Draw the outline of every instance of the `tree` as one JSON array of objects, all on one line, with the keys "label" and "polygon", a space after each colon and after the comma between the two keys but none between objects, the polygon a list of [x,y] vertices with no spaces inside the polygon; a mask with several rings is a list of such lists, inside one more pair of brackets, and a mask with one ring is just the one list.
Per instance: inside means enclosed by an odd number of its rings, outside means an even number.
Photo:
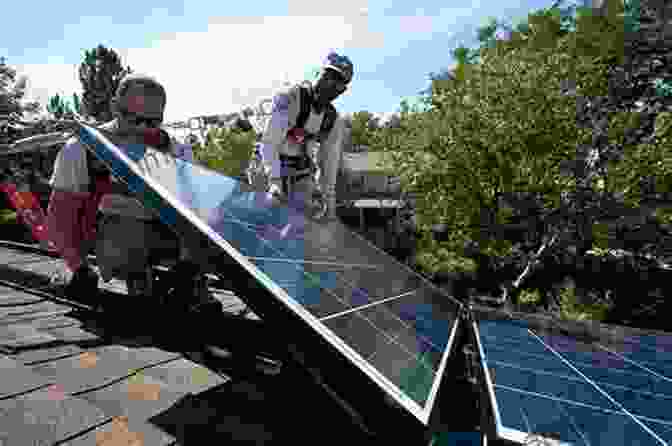
[{"label": "tree", "polygon": [[119,57],[115,51],[100,45],[96,48],[85,51],[84,60],[79,68],[79,77],[83,89],[82,108],[86,115],[100,122],[112,120],[112,114],[110,108],[110,102],[122,78],[133,71],[129,68],[123,68]]},{"label": "tree", "polygon": [[372,138],[372,134],[380,127],[378,118],[368,111],[361,111],[353,113],[351,121],[352,125],[352,143],[353,147],[365,147],[370,145]]},{"label": "tree", "polygon": [[[58,120],[65,118],[73,117],[73,111],[75,110],[65,98],[60,96],[57,94],[49,99],[47,106],[47,111],[52,114],[53,117]],[[76,99],[76,93],[74,96]]]},{"label": "tree", "polygon": [[[480,62],[481,52],[486,49],[494,48],[499,40],[510,40],[515,32],[519,40],[530,34],[530,24],[526,19],[513,26],[495,18],[489,18],[487,24],[476,30],[477,39],[479,46],[473,49],[460,45],[451,52],[452,57],[456,62],[455,67],[451,70],[443,68],[439,73],[433,73],[429,74],[430,82],[430,87],[420,93],[426,95],[431,94],[434,88],[445,82],[455,81],[464,77],[467,66]],[[566,0],[559,0],[550,8],[544,11],[555,15],[560,18],[562,30],[566,33],[574,29],[576,15],[579,8],[574,5],[564,8],[558,7]]]},{"label": "tree", "polygon": [[221,173],[228,176],[238,178],[242,176],[253,153],[256,136],[253,131],[246,131],[239,129],[216,128],[209,131],[206,137],[205,145],[194,150],[196,159],[208,167]]},{"label": "tree", "polygon": [[27,83],[27,79],[24,75],[17,80],[15,70],[6,64],[6,59],[0,56],[0,117],[12,119],[21,119],[26,112],[31,113],[35,113],[39,112],[40,106],[37,102],[23,103]]},{"label": "tree", "polygon": [[[561,214],[578,226],[583,223],[575,217],[584,216],[589,203],[577,201],[578,176],[565,177],[561,173],[561,162],[582,158],[576,149],[593,143],[592,130],[579,126],[576,119],[577,99],[562,93],[567,79],[575,80],[581,94],[590,97],[606,94],[609,67],[622,61],[623,27],[617,16],[599,17],[588,15],[576,17],[574,32],[566,27],[567,19],[556,11],[543,10],[529,15],[527,22],[511,32],[508,40],[497,40],[479,49],[479,61],[471,63],[468,51],[458,50],[458,70],[433,86],[430,98],[433,106],[428,112],[402,113],[402,132],[383,131],[376,142],[382,150],[389,150],[405,189],[416,194],[419,227],[426,236],[434,223],[445,223],[451,228],[447,242],[438,243],[425,236],[422,243],[429,264],[435,268],[460,262],[453,253],[466,253],[465,247],[475,242],[484,253],[504,255],[511,252],[511,243],[502,236],[502,229],[516,210],[502,204],[505,198],[523,193],[536,197],[544,214],[540,216],[546,226],[562,231],[567,228],[556,217]],[[664,175],[664,168],[659,166],[657,174]],[[478,36],[487,41],[487,32]]]}]

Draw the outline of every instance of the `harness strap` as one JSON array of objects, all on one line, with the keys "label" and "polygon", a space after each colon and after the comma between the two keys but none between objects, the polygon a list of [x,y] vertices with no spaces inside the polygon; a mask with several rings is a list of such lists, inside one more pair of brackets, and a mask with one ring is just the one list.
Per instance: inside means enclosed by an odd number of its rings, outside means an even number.
[{"label": "harness strap", "polygon": [[314,174],[315,170],[312,161],[309,156],[305,155],[301,156],[290,156],[281,154],[280,156],[282,176],[281,174],[283,190],[287,194],[292,186],[297,183]]}]

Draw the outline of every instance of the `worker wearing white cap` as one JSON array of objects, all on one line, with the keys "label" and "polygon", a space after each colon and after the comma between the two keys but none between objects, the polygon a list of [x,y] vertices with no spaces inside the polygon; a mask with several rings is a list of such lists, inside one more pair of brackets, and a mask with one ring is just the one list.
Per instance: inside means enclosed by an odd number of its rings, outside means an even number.
[{"label": "worker wearing white cap", "polygon": [[315,168],[312,161],[312,144],[320,142],[319,158],[321,191],[326,203],[323,215],[329,218],[335,218],[335,186],[346,129],[344,121],[331,103],[345,91],[353,76],[353,65],[348,58],[332,52],[326,57],[319,79],[313,83],[302,83],[279,93],[274,97],[272,114],[260,142],[263,167],[269,179],[268,191],[279,198],[314,209],[313,200]]}]

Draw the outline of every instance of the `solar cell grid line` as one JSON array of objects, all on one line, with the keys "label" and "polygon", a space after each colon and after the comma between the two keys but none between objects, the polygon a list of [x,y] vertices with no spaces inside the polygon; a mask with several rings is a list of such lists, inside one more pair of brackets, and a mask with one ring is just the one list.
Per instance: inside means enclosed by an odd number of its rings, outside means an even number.
[{"label": "solar cell grid line", "polygon": [[[605,351],[592,343],[588,344],[577,342],[575,347],[563,341],[553,343],[553,337],[549,337],[549,344],[556,350],[585,375],[591,379],[630,412],[667,442],[672,441],[672,390],[672,383],[668,380],[661,379],[655,375],[651,374],[613,354]],[[594,356],[593,361],[586,360],[590,355]]]},{"label": "solar cell grid line", "polygon": [[[561,444],[616,445],[642,444],[647,445],[656,442],[652,436],[630,417],[561,361],[532,336],[525,321],[499,321],[483,320],[473,324],[485,381],[492,420],[489,431],[496,437],[524,445],[529,429],[560,434]],[[672,422],[662,406],[657,409],[659,417],[637,416],[638,420],[644,420],[661,437],[672,438]],[[621,394],[626,396],[644,392],[613,385],[611,381],[599,383],[605,388],[621,390]],[[620,379],[630,377],[631,370],[615,370]],[[638,378],[643,384],[645,375],[633,367],[639,373]],[[584,366],[592,366],[588,363],[574,363]],[[504,344],[500,342],[502,338],[508,339]]]},{"label": "solar cell grid line", "polygon": [[642,368],[648,372],[668,381],[672,381],[672,347],[668,347],[662,351],[655,346],[648,346],[635,343],[636,347],[632,346],[627,352],[620,353],[615,351],[615,348],[610,348],[598,343],[597,346],[602,349],[620,357],[624,360],[629,362],[638,367]]},{"label": "solar cell grid line", "polygon": [[[343,296],[339,296],[326,287],[321,288],[340,301],[343,307],[331,307],[334,309],[326,313],[316,314],[319,318],[327,315],[331,312],[338,312],[351,307],[352,302],[347,301],[343,298],[346,294],[351,296],[351,301],[363,301],[370,302],[369,295],[366,290],[361,288],[362,283],[356,284],[344,277],[344,271],[335,270],[331,271],[325,271],[333,274],[342,282],[351,288],[346,291],[344,287],[340,286],[338,288],[343,293]],[[305,267],[296,262],[278,265],[274,264],[274,260],[261,261],[257,260],[255,264],[263,271],[270,274],[275,277],[284,277],[290,274],[293,270],[300,274],[305,274],[310,281],[319,283],[316,277],[317,274],[306,271]],[[282,252],[270,245],[269,247],[276,255],[276,259],[282,255]],[[263,243],[267,241],[260,236],[258,239]],[[411,286],[407,286],[406,289],[411,289]],[[303,290],[308,291],[310,287]],[[337,289],[336,285],[331,286]],[[351,272],[354,268],[349,269]]]},{"label": "solar cell grid line", "polygon": [[[321,321],[325,321],[351,313],[363,310],[364,309],[379,305],[399,299],[404,297],[410,295],[416,291],[410,291],[404,293],[397,296],[393,296],[382,300],[362,305],[345,310],[341,312],[327,315],[320,318]],[[394,315],[395,318],[399,316]]]},{"label": "solar cell grid line", "polygon": [[[416,359],[418,359],[416,355],[412,352],[410,352],[406,349],[401,349],[403,350],[407,353],[409,357],[405,360],[409,361],[415,356]],[[230,213],[230,209],[222,209],[223,213],[229,214],[229,218],[227,220],[231,221]],[[422,347],[421,347],[417,349],[421,351],[420,352],[424,353],[428,350],[427,349],[423,344]],[[418,363],[422,369],[427,364],[423,361],[420,361]],[[435,391],[436,390],[431,390],[430,393],[429,397],[431,398]],[[424,339],[423,341],[422,336],[417,342],[419,343],[423,343]],[[375,324],[371,323],[371,321],[364,317],[371,325],[375,327]],[[370,355],[366,357],[369,359],[373,359],[373,355]],[[278,256],[277,251],[278,250],[273,249],[275,255]],[[258,237],[264,241],[268,240],[263,237]],[[377,331],[380,333],[385,333],[378,329]],[[399,335],[392,340],[395,341]],[[246,225],[247,228],[250,228],[250,225]],[[358,317],[362,317],[361,313]],[[261,269],[264,270],[263,266]],[[259,265],[259,263],[256,264]],[[435,389],[435,385],[434,388]]]},{"label": "solar cell grid line", "polygon": [[[672,385],[636,367],[616,356],[595,347],[592,343],[586,344],[579,341],[565,342],[568,338],[562,337],[556,342],[557,337],[549,336],[549,344],[566,359],[610,394],[616,400],[627,404],[630,411],[638,415],[643,414],[647,411],[650,413],[655,412],[655,407],[645,399],[655,397],[661,404],[672,405]],[[658,418],[668,414],[669,410],[658,410],[658,415],[650,415]],[[539,335],[543,340],[546,337]],[[647,406],[642,406],[642,401]]]},{"label": "solar cell grid line", "polygon": [[[251,259],[269,258],[287,262],[293,260],[307,264],[314,265],[333,263],[334,257],[326,262],[322,262],[325,258],[324,254],[320,253],[319,260],[312,258],[312,249],[309,243],[305,243],[301,236],[303,235],[300,230],[293,239],[274,237],[279,231],[275,228],[267,229],[262,232],[252,230],[252,225],[243,224],[246,234],[240,233],[240,225],[237,229],[229,228],[231,233],[235,233],[235,239],[240,240],[246,237],[253,237],[264,242],[264,258],[251,251],[250,245],[241,242],[238,247],[242,253]],[[363,281],[364,285],[368,282],[370,286],[364,286],[357,284],[352,286],[356,288],[366,288],[370,294],[377,294],[382,298],[412,290],[421,282],[416,276],[402,273],[403,281],[398,278],[390,278],[390,274],[380,265],[374,268],[367,264],[369,270],[358,275],[358,280]],[[337,273],[341,276],[353,275],[359,271],[355,263],[349,262],[344,264],[350,266]],[[227,223],[240,220],[229,218],[219,218],[219,224]],[[272,246],[284,245],[281,253]],[[220,214],[229,213],[229,210],[220,209]],[[358,253],[361,257],[363,251],[361,245],[358,249]],[[264,211],[263,206],[257,212]],[[287,252],[289,247],[292,252]]]},{"label": "solar cell grid line", "polygon": [[[308,246],[302,246],[310,252],[300,252],[301,257],[306,257],[310,260],[310,256],[316,254],[323,259],[327,253],[319,248],[332,248],[337,246],[339,252],[330,251],[330,255],[336,254],[343,259],[347,259],[346,263],[366,263],[383,264],[388,256],[373,245],[364,253],[361,249],[361,243],[364,239],[351,231],[344,232],[344,228],[338,227],[326,229],[304,218],[303,214],[299,215],[290,208],[280,210],[271,208],[267,203],[262,203],[257,197],[255,204],[247,200],[247,204],[254,207],[251,211],[260,216],[259,212],[260,208],[265,211],[263,215],[263,224],[268,224],[271,213],[283,212],[279,219],[275,216],[276,224],[283,225],[289,220],[294,219],[298,227],[303,226],[306,231],[320,236],[311,240],[312,244]],[[332,237],[334,244],[322,243],[322,236],[326,240]],[[235,204],[238,210],[242,210],[239,205],[243,200]],[[357,258],[365,260],[365,262],[353,262]]]},{"label": "solar cell grid line", "polygon": [[[657,388],[647,385],[646,381],[640,380],[640,386],[624,385],[605,379],[596,382],[604,388],[628,401],[633,410],[638,410],[637,416],[648,417],[659,419],[670,413],[664,407],[672,407],[672,393],[662,393],[665,389]],[[534,373],[538,375],[546,375],[570,381],[582,382],[582,378],[575,376],[569,376],[567,368],[561,364],[552,364],[550,368],[548,362],[543,362],[545,358],[536,355],[525,358],[523,354],[516,354],[505,350],[493,352],[493,347],[489,347],[489,363],[517,369],[523,372]],[[620,375],[619,380],[627,383],[633,376],[617,369],[612,372]],[[515,364],[526,359],[536,364],[534,369]],[[653,399],[661,404],[653,405],[649,404],[647,400]],[[587,365],[574,363],[578,367],[582,368]],[[521,361],[516,360],[521,357]]]},{"label": "solar cell grid line", "polygon": [[[362,310],[372,307],[370,306],[365,306],[354,316],[362,319],[373,328],[375,332],[384,338],[390,343],[397,345],[402,351],[408,355],[407,359],[407,363],[412,363],[412,360],[416,360],[414,364],[418,364],[421,369],[428,367],[433,374],[437,373],[438,363],[436,366],[428,365],[420,355],[426,354],[428,349],[433,349],[439,354],[443,352],[438,350],[436,345],[422,336],[418,336],[417,343],[421,344],[418,348],[419,352],[411,352],[396,340],[403,334],[400,332],[394,337],[389,336],[385,330],[381,330],[377,325],[363,314]],[[436,386],[432,384],[432,389],[428,390],[426,397],[431,398],[436,391]],[[399,321],[403,323],[403,321],[391,311],[388,308],[382,307],[386,310]],[[355,312],[345,310],[337,316],[342,317]],[[371,360],[375,352],[368,354],[364,354],[366,360]],[[415,396],[414,402],[422,404],[420,400],[423,396]],[[333,319],[328,317],[326,318],[321,318],[320,321],[325,322]],[[297,267],[297,272],[303,273],[304,271]],[[223,212],[228,213],[228,210],[223,210]],[[330,329],[330,323],[326,326]],[[279,253],[276,249],[272,248],[275,251]],[[261,267],[262,271],[266,268]],[[341,333],[340,337],[344,337]],[[374,347],[379,349],[379,346]]]},{"label": "solar cell grid line", "polygon": [[619,402],[615,400],[606,392],[592,380],[581,372],[560,354],[549,346],[538,336],[531,330],[529,330],[530,334],[536,338],[565,364],[584,379],[599,392],[602,394],[618,407],[629,417],[638,424],[656,440],[661,445],[667,446],[667,443],[638,418],[629,411]]},{"label": "solar cell grid line", "polygon": [[366,264],[349,264],[336,262],[322,261],[317,261],[294,259],[279,258],[265,257],[247,257],[251,260],[268,261],[274,261],[292,263],[312,265],[339,266],[337,267],[352,267],[368,269],[378,269],[379,267],[374,265]]},{"label": "solar cell grid line", "polygon": [[[347,267],[346,265],[317,262],[301,262],[292,260],[287,262],[280,262],[281,264],[286,263],[292,264],[296,267],[303,267],[302,271],[311,279],[315,282],[319,283],[321,278],[323,284],[332,282],[332,289],[330,294],[337,296],[339,292],[344,297],[339,299],[342,306],[341,308],[333,307],[329,310],[322,308],[315,312],[315,316],[323,320],[336,314],[343,314],[352,311],[354,308],[373,305],[377,302],[385,302],[403,297],[415,291],[415,288],[407,287],[412,290],[404,292],[383,299],[373,300],[361,281],[357,282],[347,275],[352,275],[353,271],[361,268],[355,266]],[[268,258],[260,259],[251,259],[256,261],[256,265],[272,265],[278,270],[278,266],[274,263],[277,259]],[[345,300],[345,296],[349,296],[349,299]],[[327,267],[332,267],[332,269],[327,269]],[[321,270],[318,268],[325,268]]]},{"label": "solar cell grid line", "polygon": [[[424,368],[426,365],[425,361],[423,361],[419,358],[412,352],[410,352],[402,347],[409,357],[405,359],[410,363],[410,361],[414,356],[416,360],[416,364],[419,364],[421,368]],[[436,386],[434,385],[429,393],[429,398],[432,398],[436,391]],[[368,318],[364,317],[363,318],[361,314],[357,315],[357,316],[362,318],[366,320],[369,324],[375,328],[375,324],[371,322]],[[375,352],[365,357],[369,360],[372,360],[375,354]],[[229,209],[222,210],[225,214],[230,214]],[[379,329],[375,329],[379,333],[386,333]],[[392,341],[395,342],[397,338],[392,338]],[[250,228],[250,225],[244,225],[248,228]],[[265,241],[264,237],[258,237]],[[230,216],[227,220],[231,221]],[[421,338],[418,342],[422,342]],[[263,266],[261,270],[264,270]]]},{"label": "solar cell grid line", "polygon": [[[372,290],[372,286],[365,287],[369,292],[383,290],[385,285],[395,287],[384,292],[379,293],[379,296],[384,298],[391,295],[413,290],[418,286],[420,282],[417,278],[417,274],[410,275],[406,275],[406,281],[411,280],[411,283],[402,283],[393,279],[390,284],[390,274],[383,269],[381,265],[374,267],[368,263],[367,267],[375,271],[374,273],[367,271],[365,275],[360,275],[359,279],[362,280],[374,281],[373,286],[376,289]],[[283,250],[281,254],[277,250],[273,249],[273,242],[279,241],[271,236],[280,232],[275,228],[270,231],[270,238],[268,232],[256,235],[259,239],[264,241],[273,252],[269,253],[270,259],[277,258],[287,257],[287,251]],[[303,259],[291,258],[297,261],[312,265],[315,265],[323,263],[309,258],[311,247],[306,244],[300,247],[300,255],[307,257]],[[340,276],[344,276],[344,280],[348,281],[347,274],[351,274],[358,271],[357,264],[349,262],[345,264],[350,267],[336,273]],[[381,254],[376,252],[377,248],[373,245],[367,254]],[[234,218],[222,218],[222,221],[240,221],[240,219]],[[302,216],[299,216],[299,223],[294,225],[297,227],[306,219]],[[350,280],[352,287],[362,289],[361,284],[355,284]],[[264,205],[256,209],[257,212],[267,210]],[[361,244],[357,249],[360,254],[364,251]],[[242,222],[243,226],[250,228],[252,225]],[[230,211],[222,209],[221,213],[230,213]],[[386,280],[374,280],[374,278],[381,278]],[[297,235],[303,235],[299,230]],[[320,253],[320,258],[323,258],[323,253]],[[248,255],[248,258],[256,258],[254,257]],[[257,256],[256,259],[261,259]],[[330,262],[323,262],[326,264]]]},{"label": "solar cell grid line", "polygon": [[650,369],[641,363],[637,361],[632,360],[623,355],[608,348],[598,343],[596,345],[600,348],[621,358],[622,360],[632,364],[653,375],[662,380],[664,380],[672,383],[672,378],[662,375],[655,371]]},{"label": "solar cell grid line", "polygon": [[[235,261],[241,272],[250,275],[247,283],[264,297],[273,297],[277,302],[253,302],[265,311],[284,316],[283,323],[291,325],[296,332],[315,338],[311,348],[323,345],[331,356],[338,353],[349,361],[345,370],[339,370],[339,374],[347,372],[349,365],[355,365],[363,374],[349,374],[368,378],[414,417],[427,427],[459,323],[460,302],[442,293],[405,265],[400,264],[361,237],[349,231],[339,222],[316,223],[290,207],[279,206],[266,194],[248,190],[238,181],[218,174],[203,167],[159,154],[149,148],[143,150],[154,158],[151,163],[144,163],[142,156],[131,160],[94,130],[82,127],[80,135],[108,165],[116,176],[120,176],[145,203],[158,212],[164,222],[178,229],[207,237],[207,242],[229,257],[212,257],[224,265],[236,266],[227,259]],[[317,304],[323,305],[324,314],[340,315],[322,322],[316,312]],[[367,262],[379,268],[358,268]],[[341,359],[332,360],[324,356],[325,360],[345,365]],[[359,306],[358,311],[342,312]],[[136,163],[145,169],[139,173]]]},{"label": "solar cell grid line", "polygon": [[[388,308],[385,308],[383,304],[408,296],[413,293],[405,293],[404,295],[398,296],[379,302],[372,304],[366,305],[339,313],[328,316],[319,320],[323,322],[350,314],[357,313],[375,327],[375,323],[360,314],[365,310],[377,306],[382,307],[385,313],[389,315],[393,319],[399,322],[402,329],[413,330],[413,327],[408,322],[403,320]],[[418,342],[424,342],[438,353],[442,353],[442,347],[435,344],[432,340],[421,335],[418,335]],[[399,331],[391,340],[395,341],[403,335]],[[420,360],[415,352],[410,352],[402,347],[408,353],[416,359]],[[435,372],[438,364],[430,365],[431,369]]]},{"label": "solar cell grid line", "polygon": [[587,434],[582,430],[574,416],[571,415],[565,408],[558,404],[558,408],[563,414],[570,422],[574,431],[578,433],[582,441],[586,445],[590,444]]},{"label": "solar cell grid line", "polygon": [[[582,444],[593,446],[594,444],[590,440],[586,431],[580,425],[585,423],[573,416],[568,412],[567,408],[572,406],[581,407],[591,412],[602,413],[609,415],[617,422],[625,416],[621,411],[613,410],[581,403],[574,401],[561,398],[551,397],[547,395],[522,390],[504,385],[498,385],[497,387],[515,394],[521,394],[532,399],[541,399],[550,401],[553,408],[563,413],[571,426],[573,431],[577,434]],[[520,443],[524,443],[524,439],[527,435],[535,433],[529,417],[533,412],[533,410],[528,410],[527,414],[520,403],[516,408],[520,413],[522,418],[526,420],[525,425],[526,429],[520,432],[516,432],[512,429],[501,429],[508,434],[506,438]],[[560,441],[562,445],[577,444],[564,441]],[[618,443],[607,442],[602,444],[613,446]],[[607,422],[606,426],[610,426]]]}]

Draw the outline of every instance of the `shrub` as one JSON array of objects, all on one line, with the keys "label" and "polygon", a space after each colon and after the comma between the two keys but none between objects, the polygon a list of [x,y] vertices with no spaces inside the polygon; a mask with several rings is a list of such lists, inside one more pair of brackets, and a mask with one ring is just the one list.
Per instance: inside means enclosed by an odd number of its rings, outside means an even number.
[{"label": "shrub", "polygon": [[198,145],[194,147],[194,155],[196,160],[208,167],[230,177],[240,177],[244,172],[251,157],[254,150],[255,136],[254,132],[246,132],[237,130],[221,129],[212,129],[208,134],[204,145]]}]

